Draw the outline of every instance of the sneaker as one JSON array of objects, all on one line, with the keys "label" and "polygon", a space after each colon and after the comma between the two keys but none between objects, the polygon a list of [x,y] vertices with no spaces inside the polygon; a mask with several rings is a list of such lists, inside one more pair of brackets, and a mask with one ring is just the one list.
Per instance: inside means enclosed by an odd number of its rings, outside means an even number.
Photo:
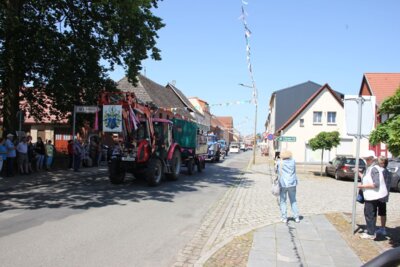
[{"label": "sneaker", "polygon": [[295,218],[295,222],[298,223],[300,222],[300,219],[299,218]]},{"label": "sneaker", "polygon": [[281,222],[286,223],[289,221],[285,218],[283,218],[282,217]]},{"label": "sneaker", "polygon": [[362,239],[371,239],[371,240],[375,239],[375,235],[370,235],[366,233],[363,233],[358,236]]}]

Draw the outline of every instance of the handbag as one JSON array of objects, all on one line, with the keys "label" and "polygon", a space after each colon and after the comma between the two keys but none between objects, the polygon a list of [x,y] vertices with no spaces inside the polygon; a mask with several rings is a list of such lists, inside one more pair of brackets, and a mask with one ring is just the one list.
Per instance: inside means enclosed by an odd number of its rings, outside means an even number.
[{"label": "handbag", "polygon": [[364,204],[365,202],[364,196],[363,194],[363,190],[361,189],[359,189],[356,200],[358,202],[361,204]]},{"label": "handbag", "polygon": [[[280,191],[279,176],[275,176],[277,177],[273,180],[272,185],[271,193],[275,196],[279,196],[280,195]],[[281,176],[282,172],[281,170],[282,168],[282,161],[281,159],[279,166],[279,173]]]},{"label": "handbag", "polygon": [[280,194],[280,186],[278,177],[276,177],[273,182],[272,184],[272,188],[271,191],[274,196],[279,196]]}]

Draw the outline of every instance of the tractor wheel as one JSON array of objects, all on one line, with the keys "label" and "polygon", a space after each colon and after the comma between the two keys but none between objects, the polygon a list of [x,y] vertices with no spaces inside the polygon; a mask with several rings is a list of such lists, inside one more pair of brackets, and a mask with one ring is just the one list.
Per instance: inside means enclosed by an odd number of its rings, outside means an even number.
[{"label": "tractor wheel", "polygon": [[180,151],[176,149],[173,154],[172,158],[170,161],[171,173],[170,173],[166,176],[171,180],[177,180],[179,176],[181,168],[181,156]]},{"label": "tractor wheel", "polygon": [[125,175],[125,171],[121,166],[121,162],[118,160],[112,160],[109,166],[109,178],[111,183],[114,184],[120,184],[124,182]]},{"label": "tractor wheel", "polygon": [[162,179],[163,172],[163,168],[162,163],[158,158],[152,158],[149,163],[147,167],[146,174],[146,180],[149,186],[156,186],[160,184]]},{"label": "tractor wheel", "polygon": [[191,175],[194,173],[195,163],[193,159],[189,160],[187,164],[188,174]]}]

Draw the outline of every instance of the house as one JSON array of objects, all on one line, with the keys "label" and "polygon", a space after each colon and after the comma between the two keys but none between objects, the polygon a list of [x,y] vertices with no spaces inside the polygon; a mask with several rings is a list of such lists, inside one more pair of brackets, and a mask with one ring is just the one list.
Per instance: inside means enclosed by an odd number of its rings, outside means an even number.
[{"label": "house", "polygon": [[206,133],[210,130],[210,126],[209,121],[205,120],[205,115],[195,108],[188,98],[182,93],[182,91],[177,88],[174,84],[170,83],[168,83],[166,87],[170,89],[182,102],[186,108],[188,110],[192,110],[191,114],[194,120],[197,124],[202,132]]},{"label": "house", "polygon": [[193,108],[184,103],[181,98],[179,98],[175,91],[169,86],[163,86],[153,81],[142,75],[138,75],[138,82],[136,86],[135,86],[129,82],[127,77],[122,78],[121,80],[117,82],[117,88],[124,92],[134,92],[138,100],[143,103],[147,104],[155,109],[156,117],[160,118],[169,119],[176,117],[181,118],[187,120],[194,120],[191,112],[193,112]]},{"label": "house", "polygon": [[208,133],[211,129],[211,121],[212,116],[210,112],[210,108],[209,104],[205,101],[197,97],[188,97],[189,100],[192,105],[202,116],[198,118],[200,120],[197,122],[208,127],[207,131]]},{"label": "house", "polygon": [[271,95],[269,107],[269,113],[265,125],[266,129],[266,133],[274,135],[274,140],[267,140],[267,147],[269,155],[274,155],[274,152],[288,149],[292,151],[294,159],[298,162],[320,162],[321,158],[321,150],[312,151],[308,143],[308,141],[319,133],[323,131],[329,132],[334,131],[339,131],[341,140],[338,147],[324,153],[324,161],[326,162],[332,159],[338,154],[354,155],[355,143],[354,138],[347,135],[346,130],[343,99],[344,95],[335,91],[327,84],[322,86],[311,81],[304,83],[276,91]]},{"label": "house", "polygon": [[233,127],[234,129],[233,118],[234,117],[228,116],[216,116],[216,117],[222,124],[223,129],[224,127],[224,135],[223,139],[229,144],[230,143],[234,140],[233,135],[234,137]]},{"label": "house", "polygon": [[[384,100],[394,95],[396,90],[400,88],[400,73],[365,73],[363,76],[361,85],[359,93],[360,96],[376,96],[376,110],[378,110]],[[387,149],[385,144],[379,144],[375,146],[369,145],[369,149],[374,150],[377,155],[391,156],[389,151]],[[377,125],[385,120],[385,115],[378,115],[376,112],[376,119],[375,121]]]}]

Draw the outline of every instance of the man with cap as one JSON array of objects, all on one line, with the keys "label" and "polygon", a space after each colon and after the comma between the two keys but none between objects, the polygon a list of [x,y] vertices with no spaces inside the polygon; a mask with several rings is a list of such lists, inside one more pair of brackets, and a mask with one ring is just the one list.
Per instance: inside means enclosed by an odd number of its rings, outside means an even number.
[{"label": "man with cap", "polygon": [[7,162],[6,175],[7,177],[11,177],[14,176],[14,163],[16,156],[16,151],[15,146],[13,142],[14,135],[10,133],[8,134],[7,135],[7,141],[6,139],[5,144],[7,151]]},{"label": "man with cap", "polygon": [[374,162],[376,158],[374,151],[370,150],[369,149],[363,157],[367,164],[367,168],[363,177],[362,178],[362,183],[357,186],[363,190],[365,202],[364,207],[364,214],[366,222],[367,232],[362,233],[359,238],[368,239],[375,239],[376,226],[377,214],[377,208],[379,203],[379,199],[385,197],[388,193],[383,174],[383,168]]}]

